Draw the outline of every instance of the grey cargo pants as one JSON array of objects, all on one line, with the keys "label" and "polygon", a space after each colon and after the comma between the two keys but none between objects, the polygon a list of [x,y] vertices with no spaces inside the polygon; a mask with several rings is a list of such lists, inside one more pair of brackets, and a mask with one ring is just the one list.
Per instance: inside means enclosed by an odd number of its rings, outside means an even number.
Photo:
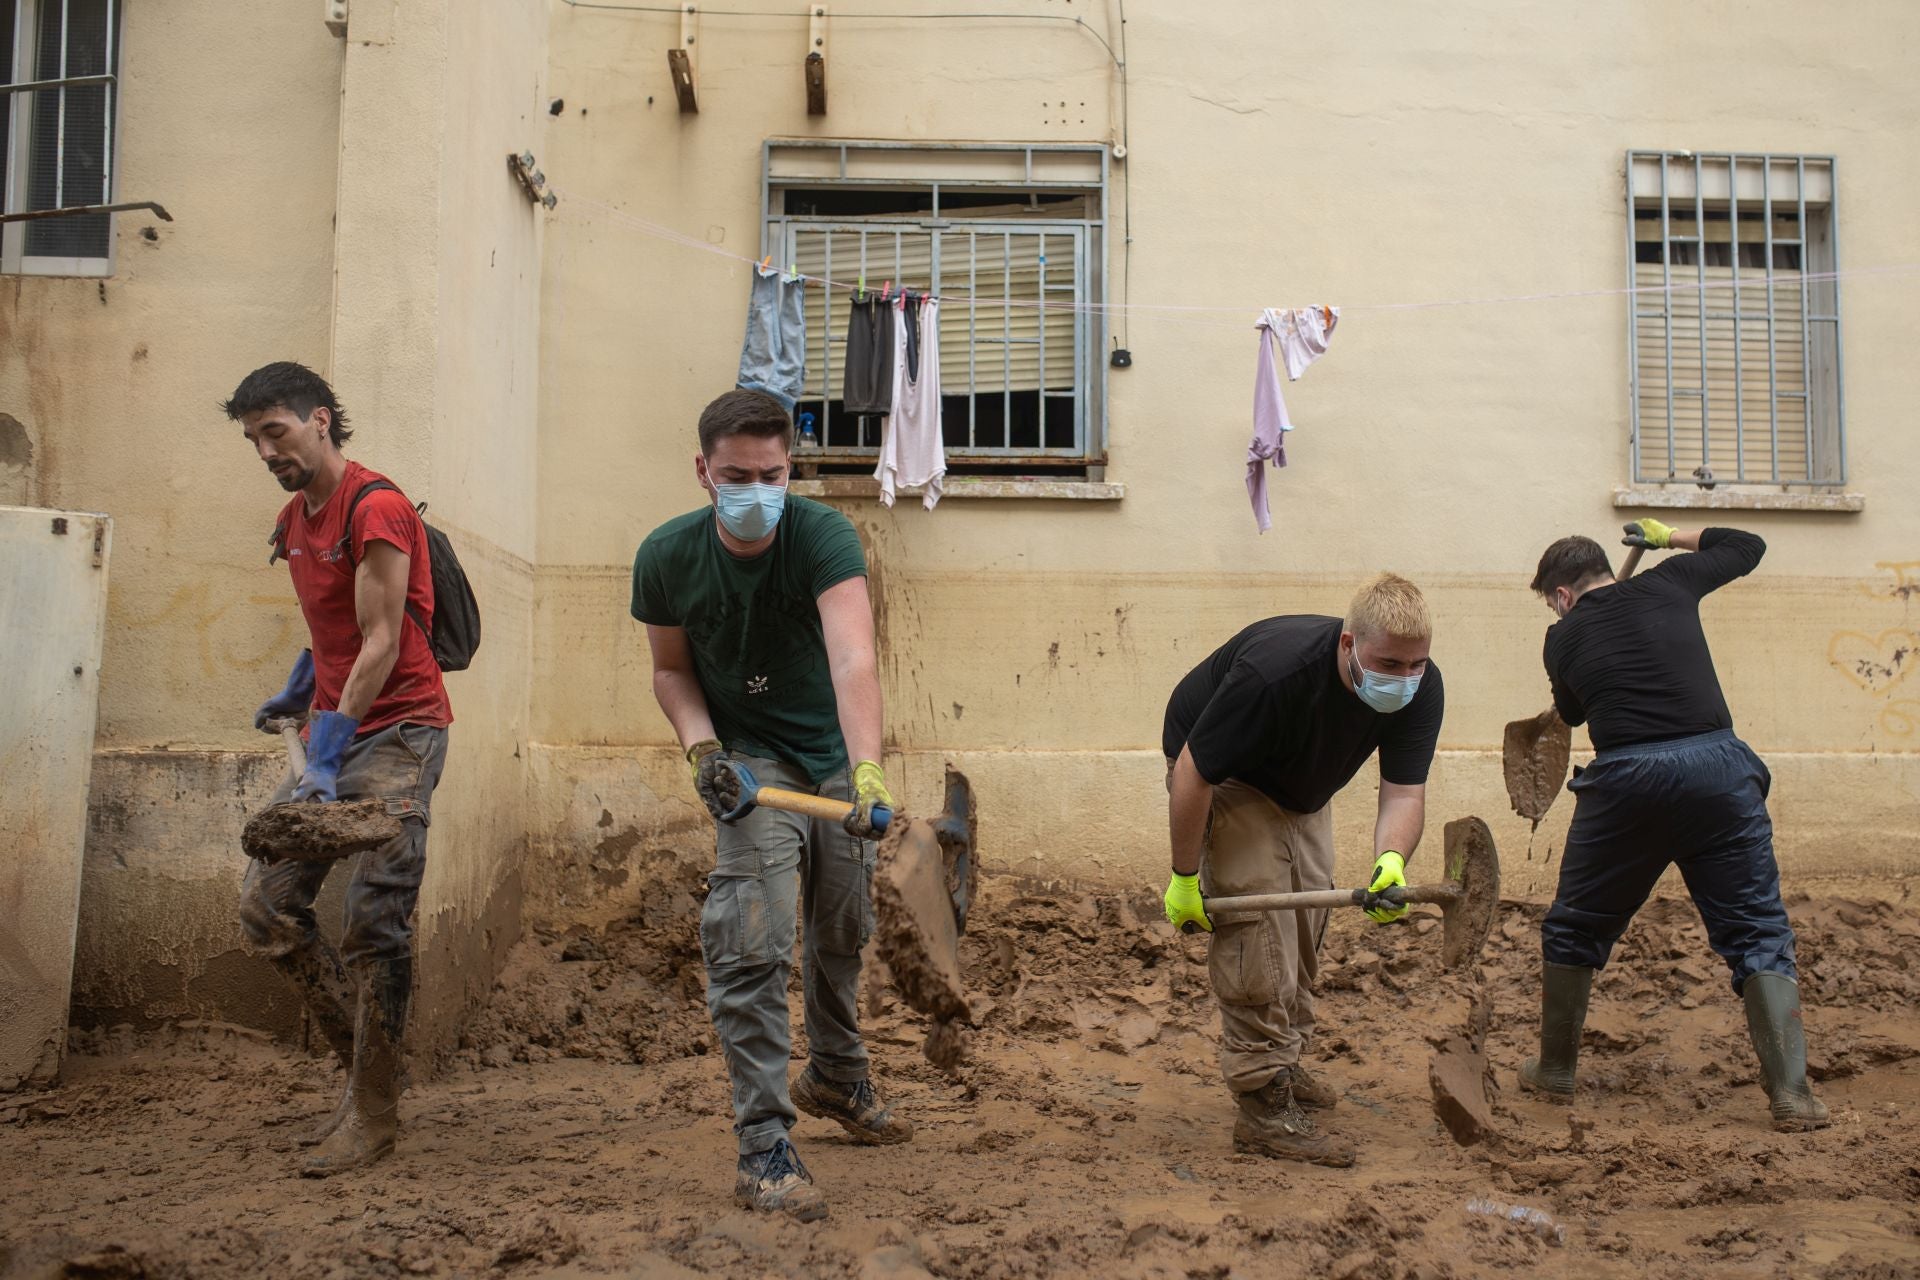
[{"label": "grey cargo pants", "polygon": [[[794,949],[797,908],[804,899],[804,1013],[811,1063],[820,1076],[839,1083],[859,1082],[868,1075],[868,1057],[858,1029],[857,1010],[861,951],[872,930],[870,884],[876,847],[849,834],[836,823],[760,808],[734,824],[718,824],[716,858],[700,923],[709,1012],[724,1050],[732,1086],[739,1153],[763,1152],[786,1134],[797,1118],[787,1088],[791,1038],[787,991]],[[850,771],[816,787],[799,769],[774,760],[737,755],[764,785],[850,800]]]}]

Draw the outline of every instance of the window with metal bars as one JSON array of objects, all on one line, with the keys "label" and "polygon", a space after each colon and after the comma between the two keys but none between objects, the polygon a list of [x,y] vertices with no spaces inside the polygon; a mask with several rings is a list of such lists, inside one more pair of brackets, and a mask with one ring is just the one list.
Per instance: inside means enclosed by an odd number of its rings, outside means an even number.
[{"label": "window with metal bars", "polygon": [[1627,171],[1632,297],[1630,324],[1634,478],[1637,483],[1744,484],[1799,486],[1837,485],[1846,481],[1834,161],[1829,157],[1631,151]]},{"label": "window with metal bars", "polygon": [[[0,0],[0,72],[8,81],[0,90],[0,143],[4,149],[5,172],[0,174],[0,200],[9,214],[85,207],[112,203],[120,7],[118,0]],[[112,214],[92,212],[4,224],[0,229],[0,270],[39,274],[106,275],[111,268]]]},{"label": "window with metal bars", "polygon": [[1105,152],[1099,148],[860,143],[768,143],[768,217],[764,250],[785,266],[832,284],[805,289],[807,347],[804,391],[795,413],[804,426],[795,458],[805,475],[869,472],[881,441],[881,416],[846,412],[843,391],[853,285],[876,295],[887,285],[938,296],[943,432],[950,474],[1089,476],[1105,461],[1101,301]]}]

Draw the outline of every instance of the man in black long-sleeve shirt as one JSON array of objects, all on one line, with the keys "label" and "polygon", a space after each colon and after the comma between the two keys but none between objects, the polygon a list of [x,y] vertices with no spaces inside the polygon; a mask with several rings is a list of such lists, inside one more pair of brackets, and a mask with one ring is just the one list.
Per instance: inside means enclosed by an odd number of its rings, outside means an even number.
[{"label": "man in black long-sleeve shirt", "polygon": [[1757,567],[1766,546],[1755,534],[1729,529],[1678,531],[1651,519],[1627,525],[1627,546],[1692,551],[1618,583],[1599,544],[1581,536],[1562,538],[1544,553],[1532,585],[1561,620],[1547,631],[1544,656],[1557,711],[1569,725],[1587,724],[1597,755],[1569,784],[1577,799],[1554,902],[1542,926],[1544,973],[1540,1056],[1522,1065],[1521,1084],[1556,1101],[1572,1101],[1578,1046],[1593,978],[1667,866],[1676,862],[1745,1007],[1776,1129],[1791,1131],[1825,1126],[1828,1112],[1808,1087],[1793,935],[1782,903],[1766,800],[1771,776],[1756,754],[1736,737],[1699,618],[1700,598]]}]

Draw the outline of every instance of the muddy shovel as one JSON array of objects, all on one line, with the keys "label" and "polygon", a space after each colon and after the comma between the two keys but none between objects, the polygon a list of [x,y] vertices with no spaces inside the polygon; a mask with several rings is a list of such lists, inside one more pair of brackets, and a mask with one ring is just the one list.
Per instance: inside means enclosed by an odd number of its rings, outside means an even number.
[{"label": "muddy shovel", "polygon": [[1376,895],[1363,888],[1248,895],[1205,899],[1204,906],[1210,920],[1285,910],[1297,911],[1343,907],[1400,906],[1417,903],[1439,904],[1443,916],[1442,966],[1451,972],[1475,963],[1490,931],[1499,901],[1499,862],[1491,832],[1482,819],[1470,816],[1446,824],[1443,883],[1390,889]]},{"label": "muddy shovel", "polygon": [[[1571,731],[1552,706],[1537,715],[1507,723],[1503,735],[1503,773],[1513,811],[1539,825],[1565,783],[1571,755]],[[1645,548],[1635,547],[1628,552],[1615,581],[1625,581],[1633,575]]]},{"label": "muddy shovel", "polygon": [[[242,847],[249,856],[265,860],[332,861],[380,846],[401,835],[401,823],[379,798],[321,803],[309,801],[287,801],[271,805],[249,819],[242,831]],[[301,718],[270,718],[263,727],[266,732],[277,732],[282,738],[288,754],[290,777],[296,783],[306,770],[306,754],[299,732]]]},{"label": "muddy shovel", "polygon": [[[933,1020],[923,1053],[942,1070],[955,1071],[968,1053],[964,1027],[972,1023],[960,966],[959,942],[978,891],[977,820],[972,787],[964,775],[949,767],[944,776],[944,809],[931,819],[875,808],[871,818],[880,840],[872,880],[876,948],[905,1004]],[[732,761],[723,788],[730,808],[719,820],[733,823],[760,806],[841,823],[856,807],[850,802],[760,785],[747,766]]]}]

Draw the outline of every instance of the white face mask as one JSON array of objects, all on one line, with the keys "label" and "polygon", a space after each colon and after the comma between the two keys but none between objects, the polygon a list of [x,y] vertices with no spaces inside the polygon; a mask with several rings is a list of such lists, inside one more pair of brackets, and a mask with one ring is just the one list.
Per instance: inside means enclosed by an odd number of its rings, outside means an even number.
[{"label": "white face mask", "polygon": [[1420,672],[1405,676],[1391,676],[1367,670],[1357,662],[1357,653],[1349,652],[1349,660],[1355,695],[1372,709],[1383,714],[1391,714],[1402,710],[1413,700],[1421,680]]}]

